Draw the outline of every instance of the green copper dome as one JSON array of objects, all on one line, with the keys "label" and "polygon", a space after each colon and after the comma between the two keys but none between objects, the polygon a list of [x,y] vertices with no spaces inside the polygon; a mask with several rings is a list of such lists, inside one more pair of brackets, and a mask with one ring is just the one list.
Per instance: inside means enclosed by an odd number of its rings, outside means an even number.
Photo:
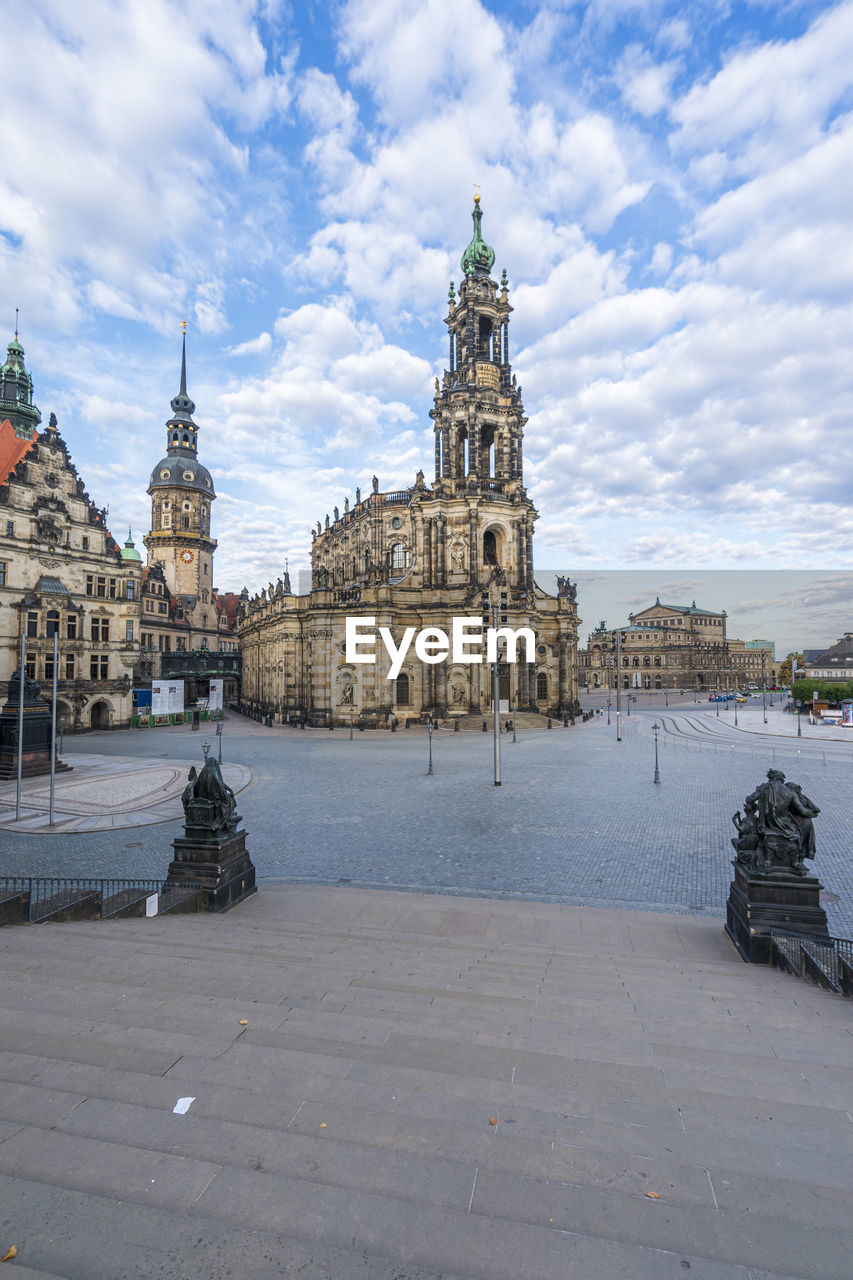
[{"label": "green copper dome", "polygon": [[132,533],[130,529],[128,531],[128,537],[120,553],[122,560],[127,561],[141,562],[141,555],[136,549],[132,537]]},{"label": "green copper dome", "polygon": [[488,276],[495,259],[495,251],[482,239],[481,230],[482,212],[480,208],[480,196],[475,194],[472,215],[474,226],[473,238],[463,253],[460,264],[466,277],[481,276]]}]

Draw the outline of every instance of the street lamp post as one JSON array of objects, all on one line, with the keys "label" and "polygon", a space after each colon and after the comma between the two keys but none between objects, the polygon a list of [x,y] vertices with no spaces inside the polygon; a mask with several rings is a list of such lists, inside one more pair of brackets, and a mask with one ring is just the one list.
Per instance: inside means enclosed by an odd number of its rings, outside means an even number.
[{"label": "street lamp post", "polygon": [[762,694],[763,716],[763,722],[765,725],[768,723],[767,718],[766,683],[766,674],[765,669],[766,655],[766,651],[762,649],[761,654],[762,682]]},{"label": "street lamp post", "polygon": [[738,726],[737,707],[737,697],[735,697],[734,704],[734,724],[736,728]]},{"label": "street lamp post", "polygon": [[[796,674],[798,670],[796,659],[792,657],[791,668],[791,696],[794,698],[794,686]],[[801,738],[802,733],[799,702],[795,700],[797,719],[797,736]]]},{"label": "street lamp post", "polygon": [[351,706],[350,711],[350,723],[349,740],[352,741],[353,739],[353,709]]},{"label": "street lamp post", "polygon": [[608,681],[607,690],[607,725],[610,726],[611,722],[611,691],[612,679],[613,659],[612,655],[608,654],[606,660]]},{"label": "street lamp post", "polygon": [[617,630],[616,637],[616,714],[617,742],[622,742],[621,709],[621,685],[622,681],[621,670],[621,641],[622,633]]},{"label": "street lamp post", "polygon": [[223,726],[223,722],[220,718],[216,725],[216,733],[218,741],[218,762],[221,766],[222,760],[222,748]]},{"label": "street lamp post", "polygon": [[[500,735],[499,686],[499,657],[496,647],[495,654],[495,659],[492,665],[493,728],[494,752],[494,786],[501,786]],[[498,608],[497,601],[492,601],[492,621],[495,634],[498,628]]]},{"label": "street lamp post", "polygon": [[429,754],[427,776],[434,776],[432,752],[433,723],[431,718],[428,722],[428,730]]},{"label": "street lamp post", "polygon": [[63,751],[63,741],[65,721],[66,719],[63,714],[59,719],[59,754],[62,755]]},{"label": "street lamp post", "polygon": [[652,727],[654,736],[655,752],[655,761],[654,784],[659,785],[660,780],[658,749],[658,735],[661,727],[655,722]]},{"label": "street lamp post", "polygon": [[513,706],[513,734],[512,738],[513,744],[517,742],[516,726],[517,712],[517,696]]}]

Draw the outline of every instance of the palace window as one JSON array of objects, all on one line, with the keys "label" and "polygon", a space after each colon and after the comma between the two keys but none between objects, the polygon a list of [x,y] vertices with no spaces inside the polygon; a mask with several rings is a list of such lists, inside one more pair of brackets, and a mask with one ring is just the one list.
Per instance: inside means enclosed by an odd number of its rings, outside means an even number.
[{"label": "palace window", "polygon": [[167,613],[167,605],[165,601],[159,601],[158,604],[158,612],[163,614]]},{"label": "palace window", "polygon": [[44,675],[45,680],[53,681],[54,673],[54,665],[52,652],[45,654]]},{"label": "palace window", "polygon": [[91,633],[90,637],[93,642],[99,643],[104,643],[109,641],[109,618],[91,618]]},{"label": "palace window", "polygon": [[27,622],[26,635],[30,638],[34,638],[38,636],[38,622],[39,618],[37,612],[28,612],[27,617]]},{"label": "palace window", "polygon": [[109,580],[109,598],[113,599],[117,598],[117,579],[111,577]]},{"label": "palace window", "polygon": [[403,543],[398,542],[393,545],[391,549],[391,570],[399,570],[405,568],[407,563],[407,555],[405,547]]},{"label": "palace window", "polygon": [[109,657],[105,654],[92,654],[90,657],[90,679],[95,680],[106,680],[108,677],[108,669]]},{"label": "palace window", "polygon": [[410,684],[408,674],[402,673],[396,678],[396,706],[408,706],[410,702]]},{"label": "palace window", "polygon": [[76,640],[77,636],[77,615],[68,614],[66,625],[66,637],[70,640]]},{"label": "palace window", "polygon": [[0,561],[0,585],[6,585],[7,562],[3,561]]},{"label": "palace window", "polygon": [[75,655],[69,653],[65,658],[65,680],[71,680],[75,679]]},{"label": "palace window", "polygon": [[36,679],[36,654],[33,652],[27,652],[25,656],[25,673],[28,678],[34,680]]},{"label": "palace window", "polygon": [[548,695],[548,678],[546,672],[540,672],[537,676],[537,701],[547,701]]},{"label": "palace window", "polygon": [[[88,551],[90,546],[89,536],[82,536],[82,548],[84,551]],[[87,594],[91,594],[89,591]]]},{"label": "palace window", "polygon": [[128,643],[132,642],[134,638],[134,624],[132,620],[126,620],[126,630],[125,641]]},{"label": "palace window", "polygon": [[135,583],[132,581],[127,581],[127,587],[126,598],[131,601],[135,599]]},{"label": "palace window", "polygon": [[46,634],[48,638],[59,635],[60,617],[58,610],[51,610],[47,612],[46,623]]}]

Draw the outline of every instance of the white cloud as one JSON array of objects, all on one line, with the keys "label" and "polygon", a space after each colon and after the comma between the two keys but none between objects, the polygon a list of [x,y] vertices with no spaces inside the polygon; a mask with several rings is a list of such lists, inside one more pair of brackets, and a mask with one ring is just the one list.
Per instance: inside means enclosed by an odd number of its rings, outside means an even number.
[{"label": "white cloud", "polygon": [[265,331],[256,337],[235,345],[226,349],[228,353],[237,356],[266,354],[272,348],[272,338],[269,332]]},{"label": "white cloud", "polygon": [[677,127],[671,142],[676,151],[698,152],[727,150],[734,173],[768,168],[800,152],[824,130],[835,105],[850,93],[850,67],[853,56],[853,4],[846,1],[821,14],[803,36],[736,52],[709,82],[694,85],[671,109]]}]

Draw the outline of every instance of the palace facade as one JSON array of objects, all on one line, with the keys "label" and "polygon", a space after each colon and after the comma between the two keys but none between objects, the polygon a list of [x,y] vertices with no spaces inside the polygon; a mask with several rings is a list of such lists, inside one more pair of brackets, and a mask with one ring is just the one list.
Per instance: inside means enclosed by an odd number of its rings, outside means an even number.
[{"label": "palace facade", "polygon": [[460,261],[464,277],[457,293],[451,281],[446,320],[449,341],[448,364],[430,410],[435,436],[434,480],[428,485],[422,470],[408,488],[383,493],[376,476],[367,495],[358,490],[312,531],[312,586],[308,596],[293,595],[288,578],[242,602],[237,616],[243,663],[243,704],[247,710],[323,724],[410,718],[482,716],[492,705],[491,667],[488,663],[421,662],[410,648],[399,674],[389,680],[390,656],[377,637],[374,666],[347,661],[345,634],[347,616],[357,618],[362,629],[387,627],[398,645],[407,628],[452,630],[454,617],[479,618],[483,627],[530,628],[536,637],[533,654],[521,644],[517,662],[510,660],[505,641],[499,649],[499,698],[501,708],[565,717],[577,711],[577,611],[574,585],[558,579],[558,596],[549,595],[534,581],[533,527],[538,515],[524,485],[523,439],[526,420],[521,394],[509,359],[510,288],[504,271],[499,286],[491,277],[495,251],[482,239],[479,196],[472,213],[474,234]]},{"label": "palace facade", "polygon": [[41,415],[33,400],[33,385],[16,332],[0,372],[0,686],[5,695],[11,674],[20,666],[22,638],[26,676],[40,683],[44,699],[50,702],[54,671],[54,635],[57,649],[57,721],[67,731],[121,727],[130,725],[132,672],[138,651],[142,563],[131,537],[120,547],[106,526],[106,511],[94,505],[73,463],[53,413],[46,428],[40,431]]},{"label": "palace facade", "polygon": [[579,653],[581,683],[588,689],[615,688],[617,683],[617,632],[620,639],[622,688],[628,690],[681,689],[692,692],[737,690],[751,683],[761,684],[763,675],[768,685],[775,684],[778,673],[771,642],[749,642],[727,638],[727,615],[699,607],[694,600],[690,606],[661,603],[659,597],[653,605],[637,613],[629,614],[627,625],[609,630],[603,622],[590,634],[587,647]]}]

